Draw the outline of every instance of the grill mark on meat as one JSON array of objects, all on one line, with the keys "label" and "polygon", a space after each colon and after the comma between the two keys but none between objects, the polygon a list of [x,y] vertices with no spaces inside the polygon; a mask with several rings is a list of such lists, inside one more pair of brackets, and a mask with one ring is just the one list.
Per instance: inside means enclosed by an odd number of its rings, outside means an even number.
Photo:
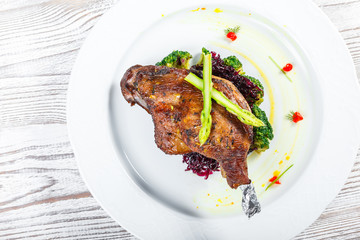
[{"label": "grill mark on meat", "polygon": [[[131,105],[138,104],[151,114],[155,128],[155,141],[158,147],[167,154],[183,154],[191,152],[197,152],[206,156],[217,160],[220,164],[222,171],[222,175],[226,177],[228,183],[232,188],[236,188],[240,185],[249,183],[250,181],[247,175],[247,165],[246,161],[247,155],[253,136],[252,127],[241,123],[236,117],[214,101],[213,102],[211,115],[213,119],[213,124],[211,133],[207,141],[204,145],[200,146],[198,136],[201,125],[200,115],[203,105],[203,98],[201,92],[183,79],[189,74],[189,70],[155,66],[143,66],[137,65],[128,69],[120,82],[123,96]],[[242,108],[250,111],[249,105],[241,94],[232,83],[224,79],[213,76],[213,87],[221,92],[232,101],[237,103]],[[196,72],[197,75],[201,75],[201,72]]]}]

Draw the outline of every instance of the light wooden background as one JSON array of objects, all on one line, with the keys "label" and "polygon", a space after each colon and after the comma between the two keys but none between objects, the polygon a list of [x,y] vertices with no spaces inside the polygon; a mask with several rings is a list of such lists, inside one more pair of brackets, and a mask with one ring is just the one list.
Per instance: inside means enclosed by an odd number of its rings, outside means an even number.
[{"label": "light wooden background", "polygon": [[[66,99],[68,83],[72,67],[81,46],[89,32],[101,15],[117,1],[110,0],[0,0],[0,239],[136,239],[115,222],[101,209],[88,191],[79,174],[67,133],[66,122]],[[294,239],[360,239],[360,153],[344,187],[337,197],[314,223]],[[358,75],[360,77],[360,0],[313,0],[326,13],[340,31],[354,59]]]}]

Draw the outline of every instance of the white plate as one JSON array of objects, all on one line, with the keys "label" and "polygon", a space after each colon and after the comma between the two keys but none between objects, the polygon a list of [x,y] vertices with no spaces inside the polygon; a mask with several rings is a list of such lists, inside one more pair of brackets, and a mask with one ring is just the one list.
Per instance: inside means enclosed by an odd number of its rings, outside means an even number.
[{"label": "white plate", "polygon": [[[287,239],[297,234],[314,221],[337,194],[351,169],[360,138],[359,122],[360,113],[356,105],[360,99],[360,95],[352,60],[341,38],[329,21],[311,1],[244,1],[186,0],[175,6],[173,2],[163,0],[154,2],[137,0],[133,1],[122,1],[105,15],[94,28],[81,50],[72,74],[68,95],[68,115],[69,133],[81,174],[93,195],[107,212],[124,227],[140,238],[155,239],[237,239],[241,236],[246,239]],[[229,188],[218,172],[206,181],[185,170],[181,156],[167,156],[155,146],[151,118],[141,107],[130,107],[122,97],[119,82],[126,69],[135,64],[153,64],[174,49],[187,50],[196,56],[203,46],[220,53],[223,57],[236,54],[242,61],[247,74],[260,78],[265,86],[265,100],[262,106],[267,112],[274,127],[275,137],[268,151],[260,155],[254,153],[249,156],[249,174],[254,183],[263,208],[261,213],[249,220],[241,212],[241,191]],[[291,163],[295,165],[281,180],[283,184],[264,191],[275,170],[284,171]],[[294,69],[290,74],[294,83],[289,82],[267,57],[274,57],[281,65],[290,62],[294,64]],[[291,110],[300,110],[305,117],[304,121],[294,126],[283,117]],[[224,38],[224,28],[240,24],[241,30],[235,43]]]}]

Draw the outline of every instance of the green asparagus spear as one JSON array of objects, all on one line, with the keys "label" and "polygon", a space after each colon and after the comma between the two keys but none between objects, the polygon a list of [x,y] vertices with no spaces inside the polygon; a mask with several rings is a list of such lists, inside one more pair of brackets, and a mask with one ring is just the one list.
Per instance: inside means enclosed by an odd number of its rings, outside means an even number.
[{"label": "green asparagus spear", "polygon": [[201,120],[202,126],[199,133],[199,139],[201,146],[205,143],[208,138],[210,134],[212,123],[212,118],[210,114],[211,112],[211,100],[212,78],[212,69],[211,54],[208,54],[204,56],[203,67],[203,92],[202,90],[203,96],[203,109],[201,113]]},{"label": "green asparagus spear", "polygon": [[[211,97],[220,105],[224,107],[231,113],[237,116],[240,121],[248,125],[254,126],[257,127],[264,126],[264,123],[253,115],[251,112],[241,108],[236,104],[232,102],[222,93],[213,88],[212,87],[211,93]],[[204,86],[203,85],[203,80],[192,73],[189,74],[189,75],[185,77],[186,82],[187,81],[200,90],[203,91]]]}]

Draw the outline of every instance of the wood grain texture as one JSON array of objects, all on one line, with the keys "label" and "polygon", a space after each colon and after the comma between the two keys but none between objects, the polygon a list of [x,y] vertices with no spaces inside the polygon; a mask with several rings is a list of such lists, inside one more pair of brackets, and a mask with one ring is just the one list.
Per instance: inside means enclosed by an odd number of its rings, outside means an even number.
[{"label": "wood grain texture", "polygon": [[[67,133],[66,122],[66,98],[69,76],[79,50],[90,30],[102,14],[117,2],[110,0],[77,1],[69,0],[14,0],[0,2],[0,239],[137,239],[110,218],[99,206],[88,191],[79,174]],[[360,151],[356,162],[348,179],[341,192],[316,221],[294,239],[360,239]],[[352,54],[359,77],[360,75],[360,0],[313,0],[327,14],[339,30]]]}]

